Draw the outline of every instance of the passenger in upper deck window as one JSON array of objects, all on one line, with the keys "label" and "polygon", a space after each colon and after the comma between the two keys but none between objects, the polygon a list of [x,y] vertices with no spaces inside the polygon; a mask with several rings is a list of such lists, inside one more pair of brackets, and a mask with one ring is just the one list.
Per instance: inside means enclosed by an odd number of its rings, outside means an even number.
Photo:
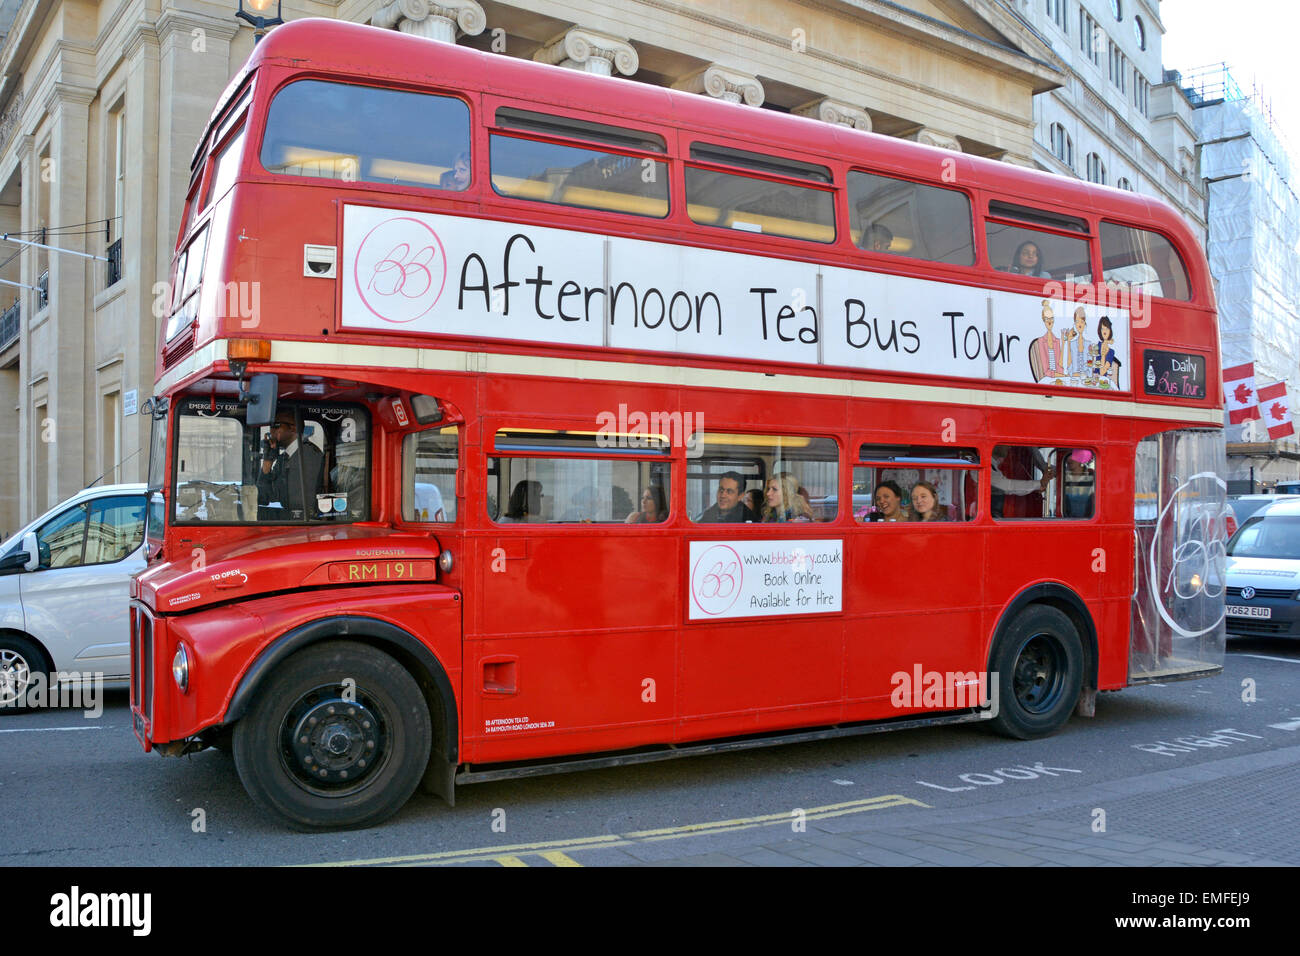
[{"label": "passenger in upper deck window", "polygon": [[874,224],[865,231],[860,244],[860,248],[876,252],[889,252],[894,238],[891,230],[880,224]]},{"label": "passenger in upper deck window", "polygon": [[1041,253],[1039,246],[1034,241],[1025,241],[1018,246],[1013,256],[1010,264],[1004,271],[1033,277],[1050,278],[1050,273],[1045,270]]},{"label": "passenger in upper deck window", "polygon": [[639,510],[633,512],[625,519],[625,523],[660,523],[666,520],[668,510],[664,490],[661,485],[651,484],[644,489],[641,496]]},{"label": "passenger in upper deck window", "polygon": [[936,486],[928,481],[919,481],[911,488],[911,520],[923,522],[936,521],[948,521],[948,516],[946,507],[940,504],[938,492]]},{"label": "passenger in upper deck window", "polygon": [[751,489],[744,492],[742,496],[747,505],[750,512],[754,517],[753,520],[760,521],[763,507],[763,492],[758,489]]},{"label": "passenger in upper deck window", "polygon": [[746,505],[742,493],[744,479],[738,472],[728,471],[721,476],[718,482],[716,494],[716,503],[704,511],[698,519],[699,523],[730,523],[751,522],[757,519]]},{"label": "passenger in upper deck window", "polygon": [[471,181],[470,156],[468,151],[462,151],[456,155],[452,167],[441,175],[439,182],[439,188],[447,190],[455,190],[459,191],[467,189]]},{"label": "passenger in upper deck window", "polygon": [[762,510],[762,519],[763,523],[778,522],[798,522],[814,520],[812,509],[806,498],[800,494],[797,481],[790,473],[780,473],[768,479],[765,489],[765,503]]}]

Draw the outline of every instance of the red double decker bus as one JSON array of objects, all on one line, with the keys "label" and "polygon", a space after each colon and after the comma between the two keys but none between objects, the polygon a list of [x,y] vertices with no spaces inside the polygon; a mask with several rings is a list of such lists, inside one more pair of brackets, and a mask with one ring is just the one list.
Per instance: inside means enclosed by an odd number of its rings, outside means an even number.
[{"label": "red double decker bus", "polygon": [[366,826],[395,813],[419,786],[451,801],[458,783],[980,718],[1017,738],[1052,733],[1106,689],[1220,671],[1223,651],[1222,403],[1215,310],[1204,255],[1177,213],[1145,197],[795,117],[333,21],[301,21],[275,29],[228,88],[197,151],[161,334],[150,472],[149,565],[133,585],[131,711],[142,746],[169,755],[227,746],[253,800],[297,828]]}]

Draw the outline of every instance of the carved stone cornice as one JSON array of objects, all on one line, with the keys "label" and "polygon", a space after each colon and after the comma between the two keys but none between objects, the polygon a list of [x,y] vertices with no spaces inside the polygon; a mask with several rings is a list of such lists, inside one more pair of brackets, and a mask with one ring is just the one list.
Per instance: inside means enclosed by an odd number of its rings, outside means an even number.
[{"label": "carved stone cornice", "polygon": [[43,105],[43,111],[47,114],[53,114],[57,109],[75,106],[87,110],[90,104],[98,94],[98,90],[64,83],[54,83],[50,90]]},{"label": "carved stone cornice", "polygon": [[873,127],[869,114],[863,109],[827,97],[823,97],[792,110],[795,114],[817,119],[835,125],[841,125],[870,133]]},{"label": "carved stone cornice", "polygon": [[703,69],[687,76],[672,84],[673,89],[703,94],[732,103],[742,103],[754,107],[761,106],[765,98],[765,92],[761,83],[755,76],[715,64],[711,64]]},{"label": "carved stone cornice", "polygon": [[921,144],[950,150],[962,153],[962,147],[954,136],[923,126],[915,135],[915,141]]},{"label": "carved stone cornice", "polygon": [[573,27],[551,41],[533,55],[535,61],[605,76],[612,75],[614,69],[626,76],[634,75],[639,68],[639,57],[635,49],[628,40],[580,27]]},{"label": "carved stone cornice", "polygon": [[486,13],[476,0],[394,0],[377,8],[370,21],[372,25],[444,42],[455,43],[459,35],[479,35],[487,25]]}]

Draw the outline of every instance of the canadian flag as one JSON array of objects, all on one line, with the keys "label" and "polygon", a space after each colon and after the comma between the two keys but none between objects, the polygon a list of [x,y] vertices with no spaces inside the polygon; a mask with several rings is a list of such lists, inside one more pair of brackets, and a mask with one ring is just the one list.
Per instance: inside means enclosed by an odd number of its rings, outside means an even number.
[{"label": "canadian flag", "polygon": [[1263,420],[1267,427],[1270,440],[1277,440],[1295,433],[1290,412],[1285,381],[1261,387],[1258,392],[1259,408],[1263,413]]},{"label": "canadian flag", "polygon": [[1257,402],[1253,362],[1223,369],[1224,389],[1230,424],[1239,424],[1248,420],[1259,420],[1261,415]]}]

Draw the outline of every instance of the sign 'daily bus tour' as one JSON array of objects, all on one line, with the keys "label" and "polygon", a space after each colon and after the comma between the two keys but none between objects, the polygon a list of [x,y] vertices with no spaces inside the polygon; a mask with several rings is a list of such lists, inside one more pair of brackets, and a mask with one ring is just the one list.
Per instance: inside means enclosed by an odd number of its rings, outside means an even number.
[{"label": "sign 'daily bus tour'", "polygon": [[419,785],[452,800],[457,783],[981,717],[1018,738],[1053,732],[1104,689],[1219,671],[1223,648],[1221,409],[1216,321],[1204,256],[1176,214],[1151,199],[793,117],[336,22],[302,21],[273,31],[227,90],[199,147],[164,312],[150,467],[149,566],[133,585],[131,711],[143,747],[174,756],[212,745],[232,748],[241,780],[258,803],[298,828],[364,826],[396,812]]}]

